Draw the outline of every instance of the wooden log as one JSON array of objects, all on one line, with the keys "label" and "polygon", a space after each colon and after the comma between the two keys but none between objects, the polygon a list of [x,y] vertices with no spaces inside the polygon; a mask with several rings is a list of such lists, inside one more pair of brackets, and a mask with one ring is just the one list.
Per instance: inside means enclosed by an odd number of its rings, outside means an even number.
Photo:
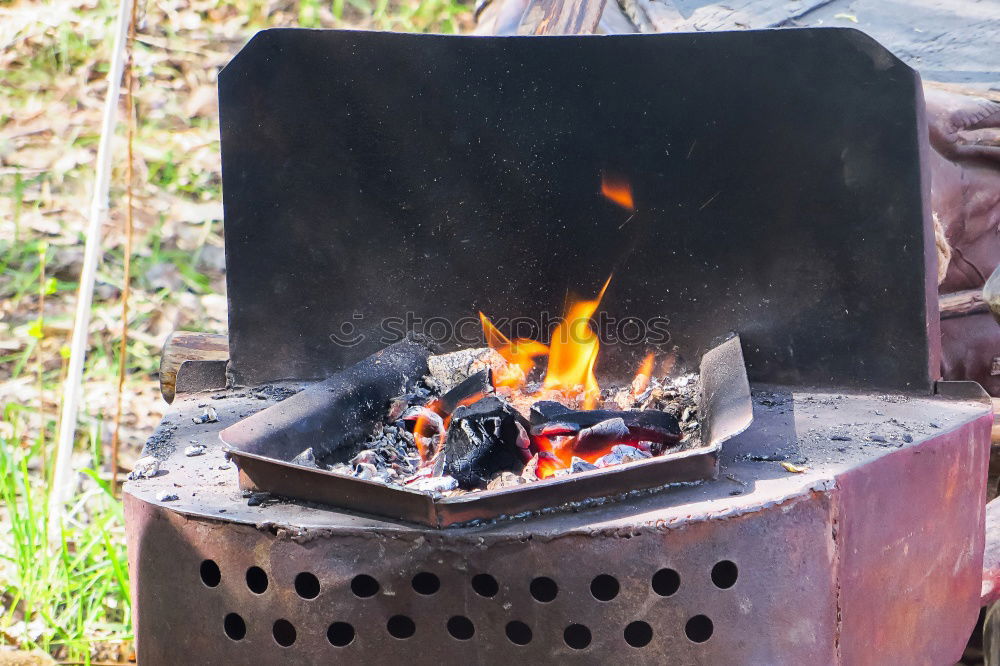
[{"label": "wooden log", "polygon": [[173,401],[175,394],[177,374],[184,361],[224,361],[229,359],[228,335],[177,331],[168,337],[162,352],[159,373],[161,395],[169,404]]},{"label": "wooden log", "polygon": [[939,295],[939,306],[940,318],[945,319],[981,313],[989,312],[989,307],[983,298],[982,290],[976,289],[971,289],[962,291]]}]

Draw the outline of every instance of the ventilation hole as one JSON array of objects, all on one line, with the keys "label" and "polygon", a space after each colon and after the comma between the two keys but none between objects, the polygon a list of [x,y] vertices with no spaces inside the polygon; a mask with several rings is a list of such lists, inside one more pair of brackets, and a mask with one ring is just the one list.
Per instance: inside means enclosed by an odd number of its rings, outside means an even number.
[{"label": "ventilation hole", "polygon": [[427,572],[421,572],[414,576],[411,583],[414,590],[420,594],[427,595],[431,595],[437,592],[440,588],[440,580],[435,574]]},{"label": "ventilation hole", "polygon": [[467,618],[463,616],[453,616],[448,620],[447,627],[449,634],[455,638],[461,640],[467,640],[472,638],[475,632],[474,624]]},{"label": "ventilation hole", "polygon": [[491,598],[495,596],[499,590],[498,584],[494,577],[488,574],[478,574],[473,577],[471,581],[472,586],[475,592],[481,596]]},{"label": "ventilation hole", "polygon": [[724,560],[717,563],[713,568],[711,574],[711,578],[713,582],[718,588],[727,589],[731,587],[736,583],[738,576],[738,566],[733,562],[728,560]]},{"label": "ventilation hole", "polygon": [[327,634],[328,641],[333,645],[339,647],[343,647],[349,645],[353,640],[355,636],[355,630],[351,624],[344,622],[335,622],[328,627]]},{"label": "ventilation hole", "polygon": [[218,586],[221,580],[221,572],[216,562],[210,559],[202,560],[200,567],[200,576],[203,583],[209,587],[214,587]]},{"label": "ventilation hole", "polygon": [[272,631],[274,639],[281,647],[290,647],[296,641],[296,631],[293,625],[288,620],[280,619],[273,624]]},{"label": "ventilation hole", "polygon": [[612,576],[604,574],[594,577],[590,587],[592,595],[600,601],[609,601],[613,599],[618,595],[620,588],[618,581]]},{"label": "ventilation hole", "polygon": [[638,648],[644,647],[650,643],[653,636],[653,632],[651,626],[647,623],[643,621],[635,621],[626,626],[624,633],[625,640],[630,646]]},{"label": "ventilation hole", "polygon": [[579,624],[570,624],[564,631],[564,640],[567,645],[574,649],[583,649],[589,646],[592,638],[590,630],[586,626]]},{"label": "ventilation hole", "polygon": [[530,592],[533,598],[540,602],[550,602],[556,598],[558,591],[558,587],[554,580],[547,577],[539,577],[532,580],[530,587]]},{"label": "ventilation hole", "polygon": [[380,587],[378,581],[371,576],[362,574],[357,576],[352,579],[351,586],[352,592],[357,596],[363,598],[371,597],[378,593]]},{"label": "ventilation hole", "polygon": [[236,641],[242,640],[246,634],[246,625],[241,616],[235,613],[230,613],[224,617],[224,631],[229,638]]},{"label": "ventilation hole", "polygon": [[506,626],[505,632],[509,640],[516,645],[526,645],[530,643],[532,639],[532,629],[526,624],[519,621],[511,621]]},{"label": "ventilation hole", "polygon": [[305,599],[314,599],[319,595],[320,589],[320,584],[318,579],[314,574],[307,572],[302,572],[297,575],[294,582],[295,589],[298,595]]},{"label": "ventilation hole", "polygon": [[268,586],[268,577],[265,571],[261,567],[253,566],[248,569],[246,573],[246,582],[249,589],[256,594],[261,594],[265,592]]},{"label": "ventilation hole", "polygon": [[661,596],[667,597],[676,593],[680,585],[680,575],[673,569],[666,568],[660,570],[655,573],[652,579],[652,585],[654,592]]},{"label": "ventilation hole", "polygon": [[402,615],[397,615],[390,618],[387,623],[387,631],[394,637],[400,639],[405,639],[414,635],[416,627],[413,620],[406,616]]},{"label": "ventilation hole", "polygon": [[706,615],[697,615],[688,620],[685,627],[685,633],[690,640],[696,643],[703,643],[710,639],[714,630],[713,622]]}]

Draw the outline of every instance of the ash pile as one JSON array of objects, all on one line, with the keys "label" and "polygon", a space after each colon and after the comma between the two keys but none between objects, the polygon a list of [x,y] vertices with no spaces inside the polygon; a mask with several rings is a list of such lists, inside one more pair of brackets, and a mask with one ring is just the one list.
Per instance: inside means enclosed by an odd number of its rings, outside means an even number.
[{"label": "ash pile", "polygon": [[698,376],[694,373],[653,376],[651,355],[629,385],[599,390],[596,386],[546,387],[546,382],[528,381],[530,374],[493,348],[486,347],[430,356],[427,361],[428,372],[410,392],[390,399],[383,418],[365,440],[317,459],[311,448],[300,453],[291,462],[362,479],[445,497],[512,486],[619,465],[700,445],[698,414]]}]

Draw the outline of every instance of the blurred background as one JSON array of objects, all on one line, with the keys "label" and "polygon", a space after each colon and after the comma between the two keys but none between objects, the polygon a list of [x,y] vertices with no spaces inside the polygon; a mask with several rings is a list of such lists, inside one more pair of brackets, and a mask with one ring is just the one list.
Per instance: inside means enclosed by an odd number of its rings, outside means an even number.
[{"label": "blurred background", "polygon": [[[73,500],[59,549],[46,548],[46,485],[51,476],[61,381],[66,369],[101,116],[114,32],[115,3],[78,0],[0,2],[0,406],[0,610],[0,644],[36,651],[37,663],[48,663],[45,652],[65,663],[117,663],[131,657],[131,629],[122,510],[112,493],[109,454],[116,399],[123,281],[126,162],[124,96],[113,157],[111,208],[104,230],[104,252],[97,276],[74,468],[86,472]],[[400,31],[467,32],[473,27],[472,4],[455,0],[278,0],[154,0],[140,3],[135,49],[135,226],[120,469],[129,469],[167,405],[159,395],[157,376],[160,348],[174,329],[225,333],[226,314],[216,76],[222,67],[256,31],[267,27],[362,28]]]}]

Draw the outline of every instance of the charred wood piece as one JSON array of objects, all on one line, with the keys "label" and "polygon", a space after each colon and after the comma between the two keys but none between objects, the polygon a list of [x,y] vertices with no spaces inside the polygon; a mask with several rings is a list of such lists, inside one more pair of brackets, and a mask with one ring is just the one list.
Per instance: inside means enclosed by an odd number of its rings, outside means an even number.
[{"label": "charred wood piece", "polygon": [[[681,437],[681,431],[677,418],[665,412],[655,410],[631,411],[598,410],[578,411],[570,411],[556,415],[553,420],[558,422],[558,426],[568,434],[573,426],[578,426],[580,435],[586,429],[592,428],[602,422],[620,418],[628,430],[628,434],[617,440],[622,443],[653,442],[661,448],[677,443]],[[556,427],[548,423],[540,423],[532,425],[531,435],[541,435],[548,429],[550,434],[554,434]]]},{"label": "charred wood piece", "polygon": [[622,417],[617,417],[603,421],[579,431],[573,450],[578,453],[597,452],[615,443],[628,440],[632,433]]},{"label": "charred wood piece", "polygon": [[354,456],[385,417],[390,400],[399,395],[413,392],[418,382],[427,373],[427,361],[430,351],[424,344],[407,339],[391,345],[321,382],[312,385],[281,402],[279,407],[265,409],[225,429],[220,433],[227,445],[242,452],[261,455],[289,461],[306,448],[313,448],[315,456],[324,466],[344,462]]},{"label": "charred wood piece", "polygon": [[533,404],[530,411],[530,422],[532,426],[538,425],[552,421],[557,420],[560,415],[574,411],[556,401],[538,401]]},{"label": "charred wood piece", "polygon": [[519,433],[518,425],[524,428],[523,417],[508,403],[494,396],[488,396],[472,404],[460,406],[453,413],[444,447],[445,473],[455,478],[463,489],[482,488],[500,471],[521,472],[525,464],[525,457],[518,445]]},{"label": "charred wood piece", "polygon": [[432,404],[435,411],[444,416],[452,414],[459,405],[473,402],[494,392],[491,369],[487,368],[470,376],[448,391]]}]

